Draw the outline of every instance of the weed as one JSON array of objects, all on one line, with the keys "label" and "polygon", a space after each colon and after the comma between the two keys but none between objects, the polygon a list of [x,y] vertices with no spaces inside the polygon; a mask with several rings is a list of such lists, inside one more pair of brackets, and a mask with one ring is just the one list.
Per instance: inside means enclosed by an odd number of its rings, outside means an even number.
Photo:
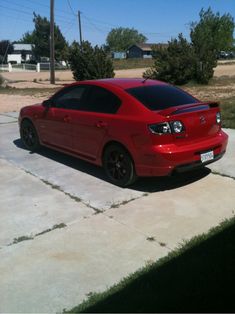
[{"label": "weed", "polygon": [[149,236],[151,237],[147,237],[146,240],[152,242],[156,241],[155,237]]},{"label": "weed", "polygon": [[33,237],[31,236],[20,236],[22,237],[14,238],[14,239],[12,244],[16,244],[20,242],[31,240],[33,240]]}]

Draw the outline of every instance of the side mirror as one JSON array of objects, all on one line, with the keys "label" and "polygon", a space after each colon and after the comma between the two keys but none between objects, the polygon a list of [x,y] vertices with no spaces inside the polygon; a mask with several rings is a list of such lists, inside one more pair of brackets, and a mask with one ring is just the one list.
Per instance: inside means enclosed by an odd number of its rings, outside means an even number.
[{"label": "side mirror", "polygon": [[42,105],[46,108],[50,108],[52,104],[52,103],[51,99],[46,99],[48,100],[43,101]]}]

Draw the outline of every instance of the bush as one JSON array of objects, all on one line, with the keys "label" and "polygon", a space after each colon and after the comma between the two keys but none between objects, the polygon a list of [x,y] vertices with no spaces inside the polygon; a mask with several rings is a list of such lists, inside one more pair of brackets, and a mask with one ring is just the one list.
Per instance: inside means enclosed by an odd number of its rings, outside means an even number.
[{"label": "bush", "polygon": [[184,84],[191,80],[195,80],[197,83],[208,84],[210,79],[213,77],[215,68],[217,64],[217,57],[219,52],[223,50],[228,51],[232,49],[234,40],[233,36],[234,26],[235,26],[233,17],[229,14],[220,15],[219,13],[214,14],[210,8],[207,10],[202,9],[199,14],[200,18],[199,22],[191,23],[190,31],[191,44],[180,34],[178,38],[169,42],[169,47],[165,50],[157,50],[155,53],[155,64],[153,68],[145,73],[143,77],[150,77],[170,82],[176,84]]},{"label": "bush", "polygon": [[193,48],[181,34],[175,39],[171,40],[167,49],[161,48],[154,51],[154,55],[155,63],[153,67],[145,72],[144,75],[145,79],[147,77],[160,80],[169,82],[173,84],[182,85],[193,79],[195,75],[195,71],[196,59]]},{"label": "bush", "polygon": [[103,48],[97,46],[93,47],[91,45],[87,40],[80,45],[76,42],[73,42],[70,48],[69,55],[69,60],[73,74],[75,80],[80,81],[85,80],[89,80],[107,78],[114,78],[114,70],[112,62],[110,58],[108,58]]}]

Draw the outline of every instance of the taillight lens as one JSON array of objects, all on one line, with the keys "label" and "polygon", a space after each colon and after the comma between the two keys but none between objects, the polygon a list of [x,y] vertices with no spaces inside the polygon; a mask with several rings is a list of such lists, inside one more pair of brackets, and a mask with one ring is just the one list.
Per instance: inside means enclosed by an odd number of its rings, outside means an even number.
[{"label": "taillight lens", "polygon": [[161,123],[149,125],[149,129],[151,133],[159,135],[162,135],[171,133],[171,129],[169,123],[167,122],[163,122],[165,123]]},{"label": "taillight lens", "polygon": [[218,112],[216,114],[216,122],[217,124],[221,124],[221,114],[222,113]]},{"label": "taillight lens", "polygon": [[184,127],[182,123],[183,122],[177,121],[175,121],[171,123],[172,128],[174,133],[182,133],[184,131]]},{"label": "taillight lens", "polygon": [[152,124],[148,126],[151,133],[159,135],[169,134],[174,133],[180,133],[184,132],[185,129],[183,123],[179,121],[174,121],[170,122],[166,122],[154,124]]}]

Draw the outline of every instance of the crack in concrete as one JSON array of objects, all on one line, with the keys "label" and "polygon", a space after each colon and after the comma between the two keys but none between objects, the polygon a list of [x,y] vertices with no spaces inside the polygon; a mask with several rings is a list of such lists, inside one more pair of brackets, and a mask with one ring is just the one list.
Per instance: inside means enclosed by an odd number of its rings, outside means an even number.
[{"label": "crack in concrete", "polygon": [[112,216],[110,216],[104,212],[102,214],[106,217],[110,219],[112,219],[118,223],[128,228],[129,229],[131,229],[145,237],[146,241],[147,241],[156,246],[157,243],[157,247],[164,247],[170,251],[173,250],[167,244],[162,242],[163,241],[158,241],[156,237],[147,235],[143,232],[137,228],[134,227],[126,224],[124,222],[120,221]]},{"label": "crack in concrete", "polygon": [[100,209],[96,207],[93,206],[88,202],[83,201],[82,199],[69,193],[70,192],[65,192],[61,187],[50,182],[49,181],[42,178],[25,169],[22,169],[24,172],[29,174],[40,180],[40,181],[49,186],[53,189],[55,189],[61,192],[72,199],[73,200],[77,202],[81,202],[81,203],[89,208],[93,209],[95,211],[94,215],[100,214],[104,212],[109,209],[114,208],[118,208],[121,206],[123,206],[135,200],[148,196],[148,193],[144,193],[144,194],[138,197],[130,199],[131,200],[125,200],[122,202],[114,204],[111,204],[109,208],[105,210],[104,209]]},{"label": "crack in concrete", "polygon": [[229,178],[233,180],[235,180],[235,177],[229,175],[223,174],[219,172],[215,171],[212,171],[212,174],[217,175],[223,177]]},{"label": "crack in concrete", "polygon": [[45,234],[53,231],[57,229],[61,229],[66,227],[68,226],[64,223],[59,223],[61,224],[56,224],[51,228],[46,229],[41,232],[34,234],[36,235],[25,236],[21,236],[17,238],[14,238],[13,242],[10,243],[6,246],[10,246],[15,245],[22,242],[26,241],[33,240],[37,237],[41,236]]},{"label": "crack in concrete", "polygon": [[115,203],[111,204],[111,205],[109,209],[111,209],[118,208],[127,204],[135,200],[137,200],[143,197],[145,197],[149,195],[148,193],[144,193],[144,194],[140,196],[135,198],[131,198],[130,200],[125,200],[121,202],[117,203]]}]

